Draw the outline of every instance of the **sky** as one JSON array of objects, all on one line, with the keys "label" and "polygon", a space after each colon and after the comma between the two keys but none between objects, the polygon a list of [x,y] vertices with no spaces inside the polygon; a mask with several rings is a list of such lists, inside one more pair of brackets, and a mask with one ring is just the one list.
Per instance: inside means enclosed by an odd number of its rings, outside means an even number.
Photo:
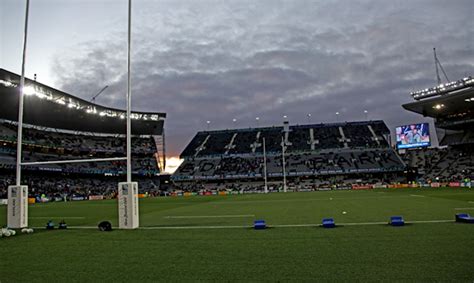
[{"label": "sky", "polygon": [[[197,0],[133,0],[132,25],[132,110],[164,112],[168,115],[165,125],[168,155],[176,157],[199,130],[281,125],[285,114],[291,124],[324,123],[382,118],[392,130],[398,125],[431,120],[404,110],[400,105],[413,101],[409,92],[434,86],[436,79],[432,48],[436,47],[439,58],[451,81],[474,74],[474,0],[394,0],[390,1],[368,0],[287,0],[217,1]],[[36,74],[38,81],[88,100],[105,86],[110,86],[95,101],[105,106],[126,108],[127,0],[30,0],[30,8],[26,71],[28,78]],[[0,0],[1,26],[1,67],[20,74],[25,0]]]}]

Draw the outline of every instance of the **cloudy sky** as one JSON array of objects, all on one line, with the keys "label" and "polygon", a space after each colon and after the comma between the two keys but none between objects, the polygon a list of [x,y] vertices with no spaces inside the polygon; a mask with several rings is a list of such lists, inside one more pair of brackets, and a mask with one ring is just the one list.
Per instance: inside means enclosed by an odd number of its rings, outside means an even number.
[{"label": "cloudy sky", "polygon": [[[210,129],[256,126],[256,117],[260,117],[259,126],[281,124],[283,115],[287,115],[292,124],[361,120],[366,119],[365,110],[369,119],[384,119],[391,128],[400,124],[425,121],[423,117],[409,113],[401,108],[401,104],[411,101],[410,91],[432,86],[436,83],[432,47],[437,47],[439,57],[451,81],[474,73],[474,0],[427,1],[409,0],[313,1],[299,0],[239,1],[175,0],[159,1],[133,0],[132,102],[134,110],[167,112],[166,128],[168,153],[177,156],[198,130],[207,129],[206,121],[210,121]],[[106,85],[110,86],[96,101],[101,104],[116,107],[125,107],[126,83],[126,60],[127,0],[31,0],[28,49],[26,70],[29,77],[36,73],[39,81],[88,100]],[[21,69],[21,50],[25,0],[1,0],[1,67],[19,73]]]}]

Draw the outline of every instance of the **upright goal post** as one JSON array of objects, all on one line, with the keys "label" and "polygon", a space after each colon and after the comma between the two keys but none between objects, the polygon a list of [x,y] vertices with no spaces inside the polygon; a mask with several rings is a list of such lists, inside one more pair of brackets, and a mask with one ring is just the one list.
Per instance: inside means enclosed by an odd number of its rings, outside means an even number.
[{"label": "upright goal post", "polygon": [[131,153],[131,52],[131,9],[132,1],[128,0],[128,67],[127,71],[128,75],[126,121],[126,157],[94,159],[70,160],[30,162],[22,163],[22,138],[23,120],[24,100],[25,70],[28,22],[29,4],[29,0],[26,0],[22,63],[22,69],[19,90],[19,103],[18,124],[17,145],[16,168],[16,185],[8,187],[8,201],[7,224],[9,228],[21,228],[28,227],[28,187],[21,184],[21,166],[28,165],[73,163],[86,162],[92,162],[118,160],[127,160],[127,180],[118,184],[118,217],[120,229],[135,229],[139,227],[138,202],[138,182],[132,182]]},{"label": "upright goal post", "polygon": [[21,186],[21,171],[22,149],[22,137],[24,96],[25,74],[26,48],[27,44],[28,17],[29,9],[29,0],[26,0],[25,17],[24,29],[22,61],[20,84],[19,97],[18,129],[17,136],[17,145],[16,168],[16,185],[8,187],[8,193],[7,224],[9,228],[23,228],[28,226],[28,186]]},{"label": "upright goal post", "polygon": [[118,184],[118,202],[119,224],[119,229],[134,229],[139,227],[138,198],[138,182],[132,182],[131,165],[131,10],[131,0],[128,0],[128,27],[127,62],[127,116],[127,150],[127,181]]}]

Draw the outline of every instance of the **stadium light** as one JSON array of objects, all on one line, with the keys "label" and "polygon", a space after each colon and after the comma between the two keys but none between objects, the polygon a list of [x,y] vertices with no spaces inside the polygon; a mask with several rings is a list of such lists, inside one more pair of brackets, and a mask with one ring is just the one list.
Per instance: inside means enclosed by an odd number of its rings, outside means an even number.
[{"label": "stadium light", "polygon": [[0,84],[4,85],[6,87],[16,87],[17,85],[9,81],[7,81],[0,79]]},{"label": "stadium light", "polygon": [[445,105],[443,104],[437,104],[433,106],[434,109],[439,110],[445,107]]},{"label": "stadium light", "polygon": [[35,90],[34,87],[30,86],[26,86],[25,88],[24,86],[23,93],[26,95],[31,95],[35,94]]},{"label": "stadium light", "polygon": [[463,78],[457,81],[454,81],[439,85],[431,88],[427,88],[419,91],[411,92],[410,94],[413,98],[417,100],[437,95],[441,95],[454,90],[469,86],[473,86],[474,84],[474,78],[471,76]]},{"label": "stadium light", "polygon": [[48,98],[49,100],[49,96],[46,95],[46,94],[39,92],[37,92],[36,95],[38,98],[43,99]]}]

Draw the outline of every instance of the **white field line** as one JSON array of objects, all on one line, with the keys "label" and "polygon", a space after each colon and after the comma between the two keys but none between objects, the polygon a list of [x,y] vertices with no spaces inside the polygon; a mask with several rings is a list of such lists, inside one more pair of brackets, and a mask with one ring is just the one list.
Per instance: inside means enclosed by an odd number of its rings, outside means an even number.
[{"label": "white field line", "polygon": [[467,208],[453,208],[456,210],[474,210],[474,207],[469,207]]},{"label": "white field line", "polygon": [[381,199],[404,198],[408,198],[412,197],[407,195],[401,196],[390,196],[384,195],[386,196],[379,196],[357,197],[340,197],[318,198],[308,198],[304,199],[300,198],[290,199],[285,199],[263,200],[240,200],[220,202],[212,202],[213,205],[227,205],[238,204],[259,203],[263,203],[286,202],[308,202],[319,201],[342,200],[350,200],[373,199]]},{"label": "white field line", "polygon": [[139,229],[146,230],[180,230],[199,229],[226,229],[247,228],[251,228],[254,226],[242,225],[229,225],[227,226],[160,226],[162,227],[158,226],[140,227]]},{"label": "white field line", "polygon": [[411,223],[442,223],[451,222],[455,222],[455,220],[421,220],[419,221],[407,221],[406,223],[410,224]]},{"label": "white field line", "polygon": [[416,197],[424,197],[426,196],[420,195],[412,194],[409,196]]},{"label": "white field line", "polygon": [[474,201],[469,201],[469,203],[474,203]]},{"label": "white field line", "polygon": [[51,219],[55,218],[68,219],[86,219],[85,217],[79,216],[31,216],[28,218],[33,219]]},{"label": "white field line", "polygon": [[[232,229],[251,228],[254,226],[248,225],[229,225],[225,226],[147,226],[138,228],[138,230],[179,230],[202,229]],[[268,225],[269,228],[286,228],[309,227],[317,227],[321,225],[320,223],[314,223],[312,224],[282,224]],[[384,222],[369,222],[347,223],[336,223],[336,225],[341,226],[355,226],[378,225],[388,225],[388,221]],[[417,223],[415,224],[432,223],[443,223],[454,222],[454,220],[417,220],[413,221],[406,221],[406,224],[410,224]],[[98,229],[98,227],[94,226],[68,226],[69,229]],[[44,229],[44,227],[32,227],[35,229]]]},{"label": "white field line", "polygon": [[162,218],[171,219],[182,219],[201,218],[238,218],[255,217],[255,215],[251,214],[247,214],[249,215],[206,215],[188,216],[165,216]]}]

